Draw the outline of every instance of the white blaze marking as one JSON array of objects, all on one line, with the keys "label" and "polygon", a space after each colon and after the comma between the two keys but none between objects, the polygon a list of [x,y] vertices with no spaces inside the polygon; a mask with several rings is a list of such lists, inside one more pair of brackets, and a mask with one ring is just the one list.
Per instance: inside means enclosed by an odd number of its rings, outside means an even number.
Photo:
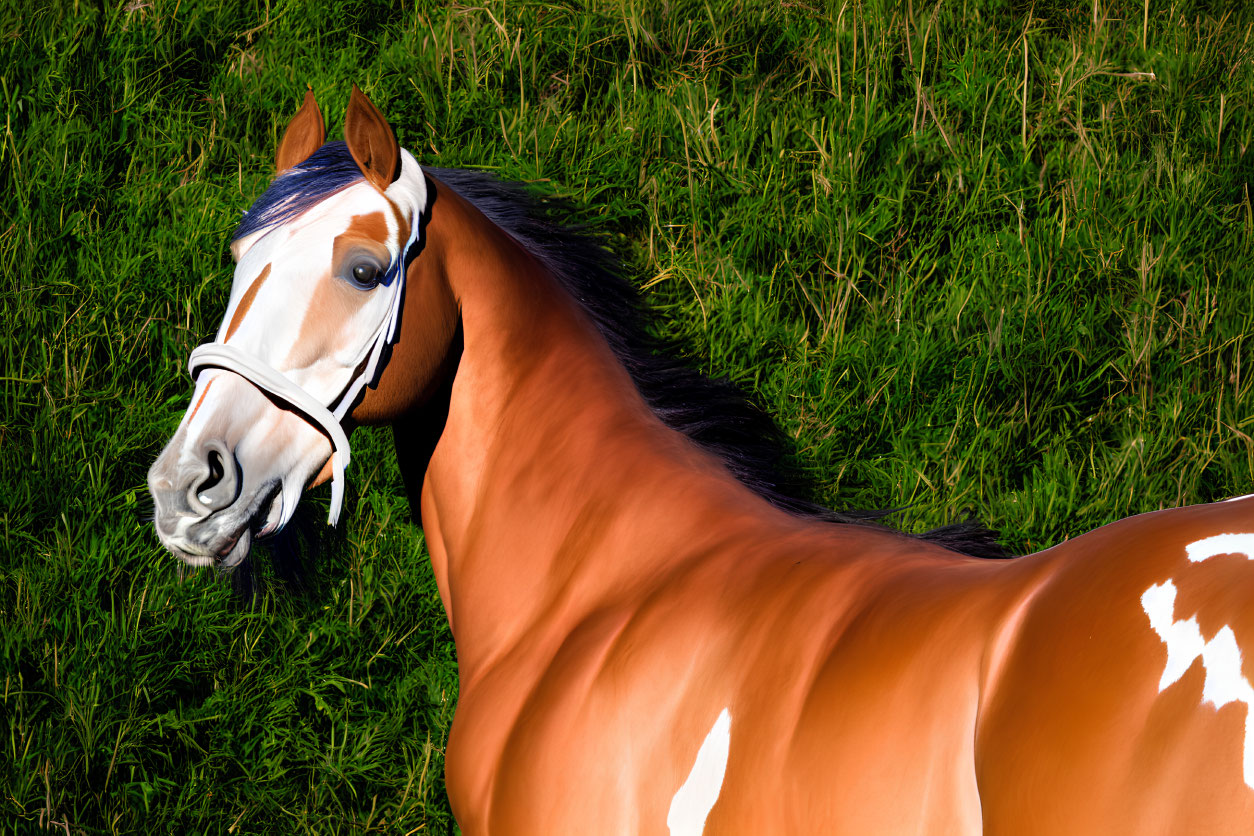
[{"label": "white blaze marking", "polygon": [[1254,533],[1226,533],[1208,537],[1190,544],[1186,548],[1189,560],[1193,562],[1199,562],[1218,555],[1232,553],[1243,553],[1248,559],[1254,552]]},{"label": "white blaze marking", "polygon": [[728,709],[724,708],[708,733],[698,752],[693,766],[686,780],[673,797],[667,817],[667,823],[671,836],[700,836],[703,832],[706,818],[719,797],[725,774],[729,751],[731,718]]},{"label": "white blaze marking", "polygon": [[[1167,660],[1159,684],[1159,693],[1177,682],[1200,656],[1205,672],[1202,703],[1210,702],[1217,709],[1231,702],[1243,702],[1246,708],[1243,766],[1245,783],[1254,789],[1254,740],[1251,735],[1251,709],[1254,705],[1254,687],[1242,674],[1242,656],[1233,631],[1229,625],[1222,626],[1210,640],[1203,639],[1197,619],[1175,620],[1174,614],[1177,591],[1174,581],[1169,580],[1146,589],[1140,600],[1154,630],[1167,647]],[[1186,550],[1190,562],[1200,562],[1220,554],[1240,553],[1249,558],[1254,554],[1254,533],[1230,533],[1211,536],[1187,545]]]}]

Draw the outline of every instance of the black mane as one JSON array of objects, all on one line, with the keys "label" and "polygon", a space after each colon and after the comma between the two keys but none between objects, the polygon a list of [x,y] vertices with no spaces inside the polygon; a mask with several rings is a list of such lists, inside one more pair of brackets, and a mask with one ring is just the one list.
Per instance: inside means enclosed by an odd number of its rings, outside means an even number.
[{"label": "black mane", "polygon": [[[536,197],[521,184],[504,182],[487,173],[461,169],[423,168],[427,173],[456,191],[545,265],[587,311],[655,414],[665,423],[720,458],[737,479],[773,505],[799,515],[837,523],[872,524],[892,511],[833,511],[804,498],[810,488],[784,458],[789,442],[770,416],[758,408],[732,383],[706,376],[677,359],[673,348],[648,334],[642,323],[642,302],[637,291],[622,277],[627,273],[621,260],[597,237],[555,220],[556,213],[567,214],[568,206],[554,199]],[[975,557],[1006,558],[994,533],[971,518],[914,536]]]}]

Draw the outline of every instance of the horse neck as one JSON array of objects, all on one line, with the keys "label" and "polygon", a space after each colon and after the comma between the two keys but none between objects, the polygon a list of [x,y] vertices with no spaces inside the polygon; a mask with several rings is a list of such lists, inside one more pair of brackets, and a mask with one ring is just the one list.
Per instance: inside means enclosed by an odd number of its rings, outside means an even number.
[{"label": "horse neck", "polygon": [[444,274],[461,311],[464,346],[449,398],[447,418],[422,482],[421,516],[439,587],[457,642],[463,680],[525,639],[556,637],[588,613],[632,595],[640,595],[725,526],[713,519],[731,513],[742,518],[764,503],[744,489],[720,463],[656,418],[590,318],[551,274],[520,245],[445,186],[440,191],[427,231],[427,263]]}]

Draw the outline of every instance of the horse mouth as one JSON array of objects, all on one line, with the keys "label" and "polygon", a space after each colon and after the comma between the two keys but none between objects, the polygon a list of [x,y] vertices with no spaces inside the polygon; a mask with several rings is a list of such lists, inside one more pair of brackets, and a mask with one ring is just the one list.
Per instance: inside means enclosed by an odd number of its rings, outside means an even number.
[{"label": "horse mouth", "polygon": [[252,526],[250,525],[242,529],[229,547],[215,555],[215,563],[219,569],[228,570],[232,569],[239,565],[250,551],[252,543]]},{"label": "horse mouth", "polygon": [[[244,509],[230,508],[201,519],[188,528],[213,524],[209,536],[204,538],[181,536],[160,537],[168,550],[186,564],[193,567],[215,567],[226,572],[235,568],[248,556],[254,542],[276,533],[282,525],[282,480],[276,480],[255,496]],[[232,525],[232,519],[239,521]]]}]

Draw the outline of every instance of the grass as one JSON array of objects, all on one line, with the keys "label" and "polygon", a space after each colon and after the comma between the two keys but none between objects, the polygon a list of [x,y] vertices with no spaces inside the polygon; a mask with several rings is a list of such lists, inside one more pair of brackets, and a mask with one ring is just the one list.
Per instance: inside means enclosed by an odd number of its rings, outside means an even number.
[{"label": "grass", "polygon": [[1016,551],[1038,549],[1126,515],[1254,490],[1251,232],[1254,12],[1220,1],[728,3],[483,3],[114,2],[0,3],[0,315],[0,660],[0,828],[13,832],[452,832],[442,788],[442,752],[456,699],[455,653],[384,431],[357,435],[346,518],[337,533],[322,529],[327,490],[316,490],[287,546],[259,555],[244,584],[179,573],[150,530],[143,475],[187,406],[186,354],[217,328],[232,273],[225,244],[241,210],[265,188],[279,134],[311,82],[336,136],[353,80],[389,114],[401,139],[425,164],[483,167],[573,200],[575,213],[628,255],[662,332],[679,340],[697,366],[740,382],[782,422],[824,502],[838,506],[906,506],[896,523],[917,530],[976,509]]}]

